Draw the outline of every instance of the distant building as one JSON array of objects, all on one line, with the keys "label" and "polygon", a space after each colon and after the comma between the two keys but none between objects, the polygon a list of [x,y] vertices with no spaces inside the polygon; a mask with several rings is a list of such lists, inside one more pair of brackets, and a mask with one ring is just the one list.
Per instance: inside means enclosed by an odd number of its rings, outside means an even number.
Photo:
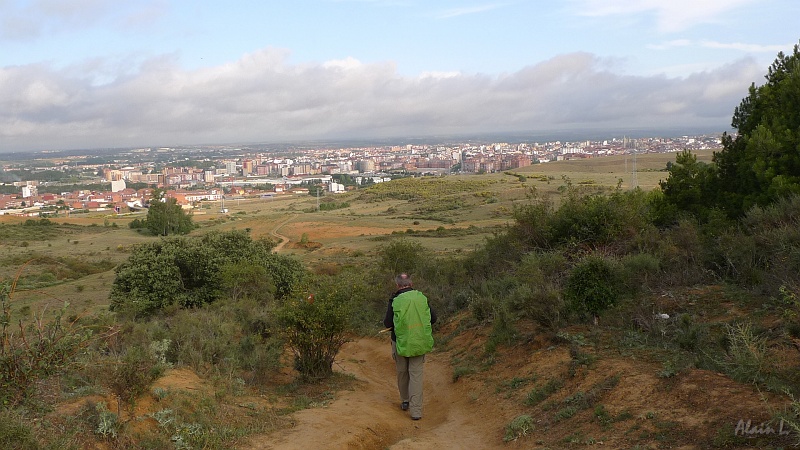
[{"label": "distant building", "polygon": [[236,162],[226,162],[225,165],[227,174],[228,174],[232,175],[237,173]]},{"label": "distant building", "polygon": [[359,173],[371,173],[375,171],[375,162],[371,159],[364,159],[358,161],[357,165]]},{"label": "distant building", "polygon": [[242,172],[243,176],[246,176],[254,173],[254,168],[255,166],[253,161],[251,160],[243,160],[242,163]]},{"label": "distant building", "polygon": [[38,190],[37,186],[28,184],[30,185],[22,186],[21,190],[21,194],[23,198],[29,198],[34,197],[38,195]]},{"label": "distant building", "polygon": [[111,183],[111,191],[114,192],[118,192],[122,191],[126,189],[126,184],[124,180],[120,179],[121,180],[113,180]]}]

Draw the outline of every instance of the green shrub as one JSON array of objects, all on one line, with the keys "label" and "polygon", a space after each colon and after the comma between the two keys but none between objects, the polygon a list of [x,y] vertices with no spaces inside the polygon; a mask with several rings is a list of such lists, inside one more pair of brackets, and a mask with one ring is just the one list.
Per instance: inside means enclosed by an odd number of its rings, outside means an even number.
[{"label": "green shrub", "polygon": [[504,440],[506,442],[514,441],[520,438],[528,435],[534,431],[535,428],[532,416],[526,415],[520,415],[515,418],[506,426]]},{"label": "green shrub", "polygon": [[272,277],[264,266],[256,265],[249,262],[240,261],[233,263],[227,263],[222,266],[220,275],[221,281],[221,287],[230,299],[236,301],[241,297],[252,298],[264,303],[271,301],[275,297],[276,287],[272,279]]},{"label": "green shrub", "polygon": [[572,270],[567,279],[564,294],[565,299],[578,314],[582,316],[587,314],[596,317],[603,311],[616,304],[619,298],[619,277],[613,263],[603,257],[591,255],[578,263]]},{"label": "green shrub", "polygon": [[469,302],[468,306],[473,318],[479,322],[483,322],[491,320],[495,311],[494,307],[495,301],[493,298],[479,295],[474,295],[469,298]]},{"label": "green shrub", "polygon": [[[266,381],[280,366],[280,357],[282,346],[274,311],[272,306],[263,304],[253,299],[241,299],[237,301],[222,301],[191,310],[181,310],[166,318],[150,321],[148,335],[153,344],[161,344],[163,351],[155,351],[153,355],[163,355],[161,361],[170,364],[186,364],[197,372],[210,377],[241,378],[248,382],[256,384]],[[169,346],[163,347],[164,341],[169,341]]]},{"label": "green shrub", "polygon": [[379,265],[380,269],[392,276],[402,272],[408,273],[413,275],[423,265],[426,252],[424,247],[420,243],[401,238],[393,241],[387,245],[379,249],[380,256]]},{"label": "green shrub", "polygon": [[766,338],[762,335],[758,335],[755,331],[752,324],[748,322],[741,322],[726,326],[727,351],[724,357],[715,360],[732,379],[746,383],[762,383],[766,382],[774,368],[768,359]]},{"label": "green shrub", "polygon": [[594,416],[598,421],[603,429],[606,430],[610,428],[614,420],[606,409],[604,405],[598,404],[594,409]]},{"label": "green shrub", "polygon": [[453,369],[452,381],[455,382],[459,380],[462,377],[476,373],[478,372],[477,368],[470,366],[458,366]]},{"label": "green shrub", "polygon": [[647,204],[648,196],[640,190],[624,191],[617,189],[610,194],[598,193],[585,193],[568,183],[566,189],[567,194],[561,205],[551,218],[552,238],[556,243],[585,246],[607,246],[630,238],[649,221]]},{"label": "green shrub", "polygon": [[556,422],[571,418],[579,411],[578,407],[574,405],[570,405],[563,408],[559,410],[554,414],[553,419]]},{"label": "green shrub", "polygon": [[531,390],[526,397],[525,404],[529,406],[535,406],[537,405],[559,390],[563,385],[562,379],[552,378],[548,382],[541,386],[538,386]]},{"label": "green shrub", "polygon": [[139,346],[131,346],[112,368],[109,381],[109,388],[123,401],[133,404],[138,396],[146,392],[152,382],[163,373],[164,366],[159,364],[155,356],[146,348]]},{"label": "green shrub", "polygon": [[708,334],[708,325],[703,323],[696,322],[692,316],[688,314],[680,314],[677,319],[674,332],[674,340],[681,349],[694,352],[701,348],[706,341]]},{"label": "green shrub", "polygon": [[45,378],[65,371],[75,360],[76,355],[92,335],[86,330],[70,324],[65,325],[63,317],[66,311],[67,305],[56,311],[51,319],[45,320],[41,317],[33,317],[30,323],[19,323],[19,329],[15,330],[11,323],[11,309],[9,299],[10,290],[8,284],[0,282],[0,405],[13,406],[27,399],[35,392],[38,381]]},{"label": "green shrub", "polygon": [[791,400],[787,406],[776,414],[776,418],[784,421],[785,428],[794,433],[794,446],[800,446],[800,403],[790,392],[788,395]]},{"label": "green shrub", "polygon": [[509,306],[522,317],[531,319],[541,326],[547,329],[554,330],[558,328],[562,321],[564,308],[565,304],[559,287],[550,282],[545,282],[540,285],[522,284],[509,294]]},{"label": "green shrub", "polygon": [[660,261],[664,275],[664,283],[670,285],[691,285],[704,282],[709,274],[704,265],[706,259],[704,241],[697,223],[691,219],[685,218],[680,220],[675,225],[664,231],[659,247],[656,251]]},{"label": "green shrub", "polygon": [[[274,242],[267,240],[254,241],[243,230],[223,233],[213,232],[198,238],[170,238],[137,246],[127,261],[116,268],[116,276],[112,286],[110,309],[136,317],[146,317],[175,304],[180,307],[194,307],[215,301],[243,287],[232,279],[238,276],[243,276],[250,280],[262,273],[269,275],[270,279],[258,283],[264,295],[269,295],[274,284],[275,297],[282,298],[287,296],[306,273],[301,264],[292,258],[272,253]],[[247,265],[255,269],[249,272],[245,270]]]},{"label": "green shrub", "polygon": [[658,257],[649,253],[637,253],[623,256],[620,261],[622,274],[621,278],[624,282],[625,290],[631,294],[635,294],[655,281],[659,281],[661,267],[661,263]]},{"label": "green shrub", "polygon": [[41,448],[35,437],[34,431],[28,422],[11,411],[3,410],[0,413],[0,448],[20,450],[38,450]]},{"label": "green shrub", "polygon": [[122,426],[118,415],[108,410],[106,404],[102,402],[97,403],[91,402],[87,402],[83,409],[82,414],[88,422],[95,434],[105,439],[113,439],[117,438]]},{"label": "green shrub", "polygon": [[298,294],[284,305],[278,312],[278,318],[284,330],[286,341],[295,356],[295,368],[304,379],[316,379],[329,377],[332,373],[332,365],[339,350],[348,340],[348,334],[354,327],[351,318],[357,306],[363,306],[366,298],[366,286],[360,281],[346,277],[319,277],[305,294]]},{"label": "green shrub", "polygon": [[498,345],[511,345],[517,338],[517,331],[514,326],[514,321],[507,305],[503,302],[498,302],[493,305],[494,312],[491,331],[485,345],[485,349],[486,353],[494,353]]},{"label": "green shrub", "polygon": [[677,375],[679,371],[676,367],[675,363],[672,361],[666,361],[662,364],[662,368],[657,374],[659,378],[671,378]]}]

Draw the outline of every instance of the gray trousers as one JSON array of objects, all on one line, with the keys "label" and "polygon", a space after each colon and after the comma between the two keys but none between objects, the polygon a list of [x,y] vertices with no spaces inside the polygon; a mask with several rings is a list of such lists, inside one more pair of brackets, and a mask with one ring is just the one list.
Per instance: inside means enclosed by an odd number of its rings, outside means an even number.
[{"label": "gray trousers", "polygon": [[397,381],[401,402],[409,402],[409,410],[411,417],[421,418],[423,409],[423,368],[425,355],[413,357],[404,357],[397,354],[395,341],[391,341],[392,352],[392,356],[396,364]]}]

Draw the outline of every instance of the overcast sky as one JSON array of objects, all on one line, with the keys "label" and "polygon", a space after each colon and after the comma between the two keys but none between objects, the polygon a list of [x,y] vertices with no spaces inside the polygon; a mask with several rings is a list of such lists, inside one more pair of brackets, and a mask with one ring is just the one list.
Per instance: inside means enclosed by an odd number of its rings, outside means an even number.
[{"label": "overcast sky", "polygon": [[794,0],[260,0],[249,1],[157,0],[0,0],[0,153],[8,151],[386,137],[413,137],[498,132],[540,133],[555,130],[614,130],[679,127],[727,131],[733,111],[754,81],[759,85],[778,52],[790,53],[799,40],[800,1]]}]

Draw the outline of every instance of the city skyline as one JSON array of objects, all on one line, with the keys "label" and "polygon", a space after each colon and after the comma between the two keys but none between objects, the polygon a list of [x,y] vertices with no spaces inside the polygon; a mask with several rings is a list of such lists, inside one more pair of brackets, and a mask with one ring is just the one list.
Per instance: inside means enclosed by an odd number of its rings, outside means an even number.
[{"label": "city skyline", "polygon": [[[635,181],[635,154],[714,150],[720,147],[720,136],[703,135],[673,139],[655,138],[614,138],[604,141],[519,143],[499,142],[488,144],[462,143],[457,144],[376,146],[345,148],[310,148],[290,153],[249,148],[145,148],[120,151],[116,154],[67,155],[63,152],[48,152],[33,160],[4,163],[0,169],[0,215],[29,215],[50,214],[57,210],[120,211],[125,208],[142,207],[147,192],[156,187],[163,189],[183,207],[194,208],[203,200],[220,199],[224,192],[250,196],[296,193],[308,193],[308,186],[314,185],[331,193],[346,192],[345,184],[352,186],[388,181],[395,177],[457,174],[462,175],[513,171],[530,165],[557,161],[633,154],[632,170]],[[84,185],[79,189],[64,190],[66,186]],[[125,183],[133,183],[139,187],[130,187]]]},{"label": "city skyline", "polygon": [[0,152],[85,148],[188,145],[333,139],[371,139],[499,133],[597,132],[601,130],[680,129],[720,132],[729,129],[731,115],[752,83],[760,84],[779,50],[789,54],[797,40],[791,24],[800,6],[788,0],[740,0],[692,2],[565,0],[557,2],[491,2],[391,0],[312,0],[293,2],[197,2],[139,0],[123,4],[102,0],[59,2],[44,0],[0,2]]}]

